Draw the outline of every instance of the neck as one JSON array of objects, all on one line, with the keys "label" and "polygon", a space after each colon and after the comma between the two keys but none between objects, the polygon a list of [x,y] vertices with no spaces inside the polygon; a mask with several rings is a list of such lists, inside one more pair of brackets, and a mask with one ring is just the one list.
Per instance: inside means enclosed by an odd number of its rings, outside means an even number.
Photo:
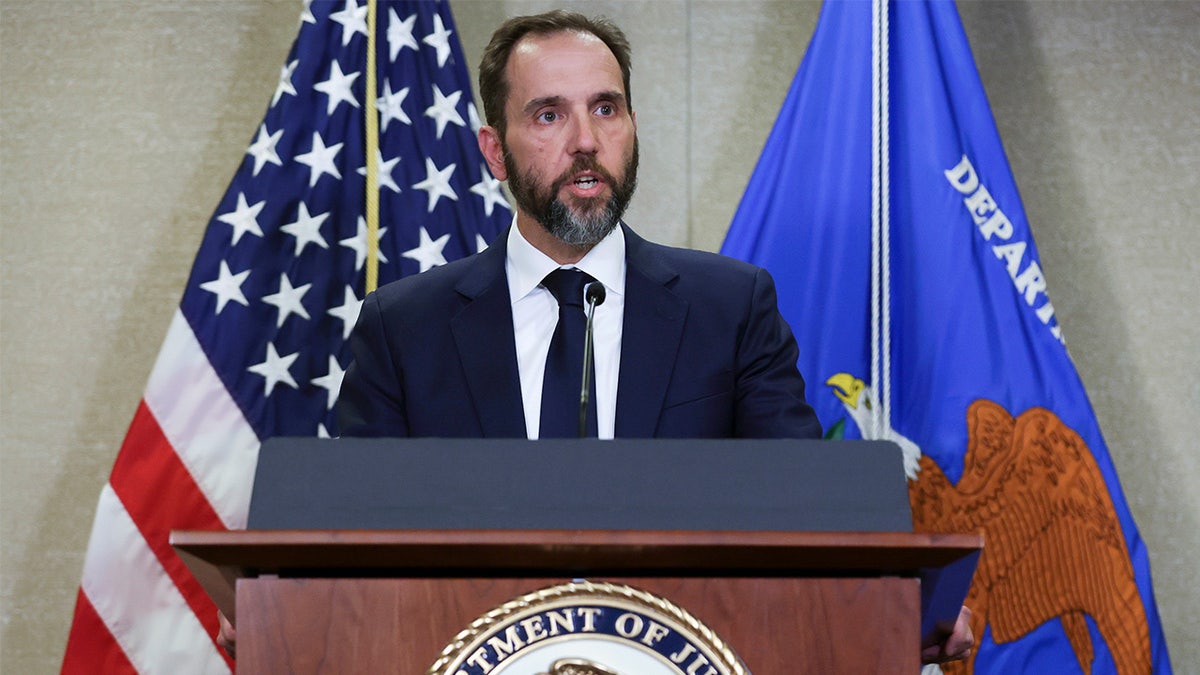
[{"label": "neck", "polygon": [[568,244],[555,237],[538,222],[524,212],[519,210],[516,221],[519,230],[524,238],[534,247],[561,265],[573,264],[577,262],[588,253],[594,245],[579,246]]}]

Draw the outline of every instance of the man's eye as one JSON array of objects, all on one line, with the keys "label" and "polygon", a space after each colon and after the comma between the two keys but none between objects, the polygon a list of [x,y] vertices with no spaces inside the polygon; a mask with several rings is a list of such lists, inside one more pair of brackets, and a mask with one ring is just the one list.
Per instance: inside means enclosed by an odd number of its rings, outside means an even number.
[{"label": "man's eye", "polygon": [[597,113],[604,116],[609,116],[615,113],[614,105],[608,104],[602,104],[597,109]]},{"label": "man's eye", "polygon": [[548,123],[553,122],[559,117],[556,112],[551,111],[547,111],[538,115],[537,119],[541,122]]}]

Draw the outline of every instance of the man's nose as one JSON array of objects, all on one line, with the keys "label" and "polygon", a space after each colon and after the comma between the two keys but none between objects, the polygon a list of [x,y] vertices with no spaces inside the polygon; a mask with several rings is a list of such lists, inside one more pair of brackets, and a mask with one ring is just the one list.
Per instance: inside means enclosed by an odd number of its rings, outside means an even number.
[{"label": "man's nose", "polygon": [[573,128],[572,145],[571,150],[572,154],[595,154],[598,149],[598,135],[594,120],[589,115],[576,116]]}]

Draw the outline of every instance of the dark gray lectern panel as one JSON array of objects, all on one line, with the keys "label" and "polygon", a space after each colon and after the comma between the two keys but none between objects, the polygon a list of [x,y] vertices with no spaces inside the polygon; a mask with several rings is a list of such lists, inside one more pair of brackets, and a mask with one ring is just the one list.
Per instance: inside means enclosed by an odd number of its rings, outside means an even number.
[{"label": "dark gray lectern panel", "polygon": [[274,438],[261,447],[249,516],[249,529],[527,529],[837,531],[906,532],[912,530],[907,488],[899,447],[888,442],[765,440],[594,440],[350,439]]}]

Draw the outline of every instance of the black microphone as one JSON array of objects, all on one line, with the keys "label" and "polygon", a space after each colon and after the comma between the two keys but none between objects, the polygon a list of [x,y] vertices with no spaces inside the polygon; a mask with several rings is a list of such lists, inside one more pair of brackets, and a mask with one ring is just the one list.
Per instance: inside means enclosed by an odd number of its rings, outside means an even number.
[{"label": "black microphone", "polygon": [[579,421],[579,438],[587,438],[587,424],[588,404],[590,393],[590,377],[592,369],[593,355],[593,321],[595,308],[603,303],[606,297],[606,292],[603,284],[599,282],[592,282],[584,285],[584,296],[587,315],[583,362],[582,385],[580,398]]}]

